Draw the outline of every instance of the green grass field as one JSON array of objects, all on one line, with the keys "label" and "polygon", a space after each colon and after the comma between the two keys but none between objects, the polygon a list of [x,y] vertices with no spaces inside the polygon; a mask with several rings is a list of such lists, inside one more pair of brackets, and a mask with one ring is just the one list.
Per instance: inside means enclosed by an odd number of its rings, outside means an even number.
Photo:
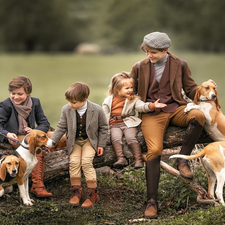
[{"label": "green grass field", "polygon": [[[40,98],[44,111],[50,122],[51,126],[55,128],[60,117],[62,106],[67,103],[64,96],[65,91],[73,82],[80,81],[87,83],[90,87],[91,91],[89,100],[101,105],[104,99],[107,95],[108,86],[111,78],[114,74],[123,71],[130,71],[132,65],[146,56],[141,51],[140,53],[108,55],[88,55],[66,54],[4,54],[0,55],[0,74],[1,78],[0,87],[0,100],[3,100],[9,96],[8,87],[9,81],[14,77],[20,75],[24,75],[30,78],[33,85],[33,89],[32,96]],[[225,70],[225,54],[194,53],[186,52],[179,52],[173,51],[173,53],[183,59],[188,61],[190,67],[192,72],[192,76],[199,85],[210,78],[216,82],[218,86],[219,97],[222,109],[225,108],[225,97],[223,97],[223,83],[224,79],[223,73]]]}]

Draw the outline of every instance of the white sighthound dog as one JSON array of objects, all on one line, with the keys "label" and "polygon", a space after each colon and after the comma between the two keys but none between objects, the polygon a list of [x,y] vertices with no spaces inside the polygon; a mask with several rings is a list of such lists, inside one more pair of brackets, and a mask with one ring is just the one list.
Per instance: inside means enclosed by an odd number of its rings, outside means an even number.
[{"label": "white sighthound dog", "polygon": [[[21,144],[12,154],[12,155],[17,157],[18,158],[19,166],[17,175],[13,177],[15,178],[10,179],[10,183],[6,184],[8,186],[12,184],[17,183],[19,188],[20,196],[21,197],[24,204],[29,206],[33,205],[34,200],[30,199],[29,194],[29,176],[31,172],[37,163],[38,161],[36,157],[36,152],[43,150],[48,150],[47,148],[52,146],[53,145],[52,140],[47,137],[47,134],[41,131],[37,130],[31,130],[33,131],[26,135]],[[4,169],[1,173],[1,177],[0,177],[3,182],[5,181],[5,170],[6,172],[5,167]],[[0,191],[0,196],[4,195],[4,190]]]},{"label": "white sighthound dog", "polygon": [[194,99],[194,103],[188,103],[187,106],[184,111],[187,113],[191,110],[194,109],[198,109],[204,113],[206,120],[204,127],[205,131],[211,136],[214,141],[225,141],[225,117],[220,109],[221,107],[219,103],[218,96],[218,92],[217,92],[215,84],[210,81],[206,81],[199,86],[196,91],[196,94]]},{"label": "white sighthound dog", "polygon": [[223,197],[223,188],[225,180],[225,141],[220,141],[222,142],[214,142],[206,146],[200,153],[193,155],[188,156],[186,155],[177,154],[170,157],[171,158],[181,158],[189,160],[192,159],[198,158],[200,157],[202,165],[206,171],[208,178],[208,196],[213,199],[215,199],[214,196],[214,190],[216,179],[217,181],[217,185],[215,193],[216,193],[217,198],[222,205],[225,205]]}]

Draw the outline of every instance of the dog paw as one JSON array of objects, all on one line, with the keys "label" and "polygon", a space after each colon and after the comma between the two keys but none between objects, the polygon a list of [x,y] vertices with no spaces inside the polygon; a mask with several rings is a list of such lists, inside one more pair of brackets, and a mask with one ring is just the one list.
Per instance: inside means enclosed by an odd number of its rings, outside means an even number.
[{"label": "dog paw", "polygon": [[32,206],[34,204],[30,201],[25,201],[24,204],[28,206]]}]

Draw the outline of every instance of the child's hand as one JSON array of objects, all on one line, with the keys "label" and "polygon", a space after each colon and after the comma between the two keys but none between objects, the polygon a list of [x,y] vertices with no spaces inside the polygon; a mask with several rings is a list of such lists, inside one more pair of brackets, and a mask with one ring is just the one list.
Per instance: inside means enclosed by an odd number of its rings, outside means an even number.
[{"label": "child's hand", "polygon": [[150,110],[153,110],[157,108],[163,108],[167,106],[167,105],[163,103],[159,103],[160,99],[159,99],[153,103],[150,103],[149,106]]},{"label": "child's hand", "polygon": [[27,134],[31,132],[32,130],[30,127],[24,126],[24,130]]},{"label": "child's hand", "polygon": [[161,103],[159,103],[160,99],[158,99],[158,100],[154,102],[155,106],[155,108],[163,108],[167,106],[167,104]]},{"label": "child's hand", "polygon": [[98,147],[97,150],[97,156],[99,156],[103,155],[104,149],[102,147]]},{"label": "child's hand", "polygon": [[109,123],[112,127],[115,123],[115,119],[110,118],[112,119],[109,120]]},{"label": "child's hand", "polygon": [[[18,136],[17,138],[16,134],[12,133],[7,133],[7,135],[6,136],[17,141],[19,141]],[[17,145],[17,143],[9,139],[8,140],[11,145]]]}]

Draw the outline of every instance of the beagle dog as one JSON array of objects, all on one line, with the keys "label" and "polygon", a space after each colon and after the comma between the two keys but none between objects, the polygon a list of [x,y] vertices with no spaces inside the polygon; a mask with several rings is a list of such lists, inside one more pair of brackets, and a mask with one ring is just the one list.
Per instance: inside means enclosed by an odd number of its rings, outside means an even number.
[{"label": "beagle dog", "polygon": [[190,155],[190,156],[178,154],[169,157],[172,158],[181,158],[189,160],[193,159],[200,158],[203,166],[206,171],[208,179],[208,197],[215,199],[214,194],[214,189],[216,181],[217,179],[217,185],[215,193],[216,193],[217,198],[222,205],[225,205],[223,197],[223,188],[225,180],[225,141],[220,141],[222,142],[214,142],[208,145],[199,153],[194,155]]},{"label": "beagle dog", "polygon": [[[25,136],[21,144],[12,154],[14,156],[19,159],[17,161],[19,164],[18,170],[16,176],[11,180],[11,184],[17,183],[19,190],[21,199],[22,197],[23,204],[27,205],[32,206],[34,201],[29,197],[29,176],[31,172],[37,163],[38,161],[36,157],[36,153],[38,154],[42,150],[49,151],[48,148],[55,144],[51,142],[53,141],[52,140],[48,138],[46,133],[38,130],[32,130],[32,132],[31,132]],[[2,175],[1,179],[4,180],[4,171],[1,171]],[[2,164],[4,164],[5,159]],[[9,171],[8,168],[7,171]]]},{"label": "beagle dog", "polygon": [[20,159],[13,155],[8,155],[10,156],[5,156],[1,158],[0,163],[0,197],[3,196],[4,193],[8,193],[12,192],[13,189],[12,184],[15,179],[16,176],[22,176],[22,171],[19,166],[20,161],[18,160]]},{"label": "beagle dog", "polygon": [[214,83],[210,81],[205,81],[207,82],[204,82],[197,88],[196,93],[194,99],[194,103],[188,103],[185,109],[184,108],[184,112],[188,113],[190,110],[194,109],[198,109],[204,113],[206,120],[204,127],[205,131],[211,136],[214,141],[225,141],[225,117],[221,110],[220,109],[221,107],[218,98],[218,93],[216,89],[216,87]]}]

